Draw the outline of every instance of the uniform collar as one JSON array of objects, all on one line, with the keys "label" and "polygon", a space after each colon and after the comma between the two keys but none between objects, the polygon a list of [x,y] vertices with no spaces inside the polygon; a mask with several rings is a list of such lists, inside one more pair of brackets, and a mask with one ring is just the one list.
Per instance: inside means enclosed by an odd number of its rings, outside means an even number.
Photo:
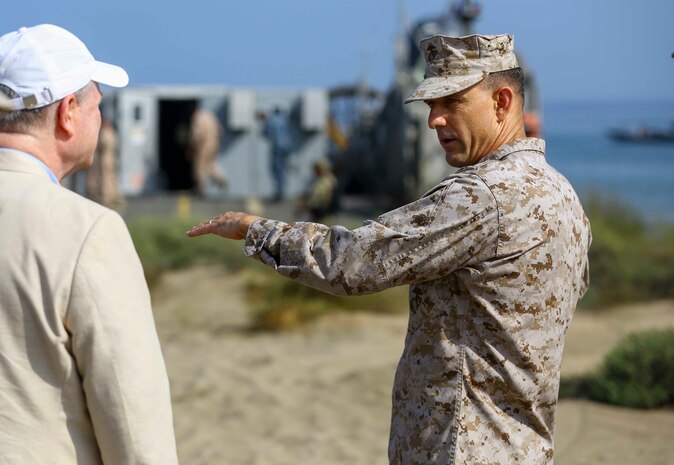
[{"label": "uniform collar", "polygon": [[480,163],[486,160],[500,160],[505,158],[513,153],[521,151],[529,151],[538,152],[544,156],[545,154],[545,141],[537,138],[525,138],[521,139],[518,139],[508,144],[504,145],[482,158],[478,163]]}]

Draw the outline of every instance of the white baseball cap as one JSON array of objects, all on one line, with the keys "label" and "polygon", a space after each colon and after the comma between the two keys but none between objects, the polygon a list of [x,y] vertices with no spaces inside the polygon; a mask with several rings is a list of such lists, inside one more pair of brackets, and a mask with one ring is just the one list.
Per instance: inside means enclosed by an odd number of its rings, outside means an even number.
[{"label": "white baseball cap", "polygon": [[118,66],[96,61],[83,42],[70,32],[58,26],[46,24],[25,28],[0,36],[0,83],[14,90],[19,97],[11,99],[0,99],[0,107],[6,111],[38,108],[48,105],[82,89],[91,81],[119,88],[127,85],[129,79],[125,70]]}]

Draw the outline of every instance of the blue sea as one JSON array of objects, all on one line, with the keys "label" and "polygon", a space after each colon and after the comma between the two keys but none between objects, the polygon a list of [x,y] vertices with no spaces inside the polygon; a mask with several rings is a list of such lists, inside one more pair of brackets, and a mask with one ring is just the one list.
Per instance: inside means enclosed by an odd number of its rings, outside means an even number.
[{"label": "blue sea", "polygon": [[583,201],[593,196],[617,199],[636,210],[649,223],[660,221],[674,222],[674,143],[654,142],[631,143],[614,141],[606,135],[610,129],[636,130],[640,127],[648,127],[656,129],[669,129],[674,123],[674,101],[662,102],[580,102],[551,103],[544,106],[543,119],[548,161],[569,179]]}]

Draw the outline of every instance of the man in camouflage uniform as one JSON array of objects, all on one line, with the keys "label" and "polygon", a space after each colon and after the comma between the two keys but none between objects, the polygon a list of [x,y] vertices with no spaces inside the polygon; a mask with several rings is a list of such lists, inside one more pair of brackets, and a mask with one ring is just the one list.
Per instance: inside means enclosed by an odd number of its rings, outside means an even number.
[{"label": "man in camouflage uniform", "polygon": [[116,131],[110,120],[103,118],[101,124],[93,165],[87,171],[86,181],[87,191],[87,196],[93,200],[109,208],[116,209],[121,209],[125,202],[124,198],[119,189],[117,173],[117,166],[118,136]]},{"label": "man in camouflage uniform", "polygon": [[285,195],[288,159],[291,153],[292,147],[292,139],[290,125],[287,113],[283,111],[278,106],[273,108],[269,114],[265,116],[265,124],[263,130],[263,135],[270,141],[270,168],[274,183],[274,201],[282,201]]},{"label": "man in camouflage uniform", "polygon": [[424,100],[430,108],[429,126],[436,131],[449,164],[460,168],[417,201],[385,214],[355,230],[312,223],[289,224],[231,211],[193,229],[188,236],[212,233],[234,239],[245,239],[245,253],[275,268],[282,275],[327,292],[352,295],[369,293],[400,285],[409,285],[410,316],[404,351],[395,376],[389,454],[391,464],[550,464],[553,460],[553,435],[564,337],[576,305],[588,286],[587,254],[591,239],[589,224],[576,195],[567,180],[545,162],[544,141],[525,137],[522,115],[522,74],[514,55],[511,35],[458,37],[434,36],[420,42],[426,59],[426,78],[405,102]]},{"label": "man in camouflage uniform", "polygon": [[197,107],[191,116],[187,151],[188,157],[192,162],[194,180],[197,194],[204,197],[207,193],[209,180],[213,181],[219,189],[224,189],[229,182],[217,163],[217,157],[221,148],[220,144],[223,133],[223,129],[217,117],[210,111],[204,108]]},{"label": "man in camouflage uniform", "polygon": [[321,221],[330,213],[334,212],[333,205],[334,205],[337,186],[338,182],[331,169],[330,162],[326,159],[322,158],[315,161],[312,166],[313,170],[313,176],[307,188],[299,200],[299,204],[298,212],[300,216],[307,215],[309,221]]}]

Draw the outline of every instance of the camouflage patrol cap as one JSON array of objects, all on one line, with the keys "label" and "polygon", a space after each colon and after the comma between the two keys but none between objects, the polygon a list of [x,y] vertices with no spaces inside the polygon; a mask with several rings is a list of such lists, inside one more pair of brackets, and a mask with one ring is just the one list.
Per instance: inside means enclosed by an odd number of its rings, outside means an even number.
[{"label": "camouflage patrol cap", "polygon": [[472,35],[460,37],[452,37],[441,35],[434,35],[424,39],[419,43],[426,62],[424,79],[417,87],[412,94],[405,99],[404,104],[420,100],[429,100],[448,96],[468,88],[481,81],[489,74],[494,72],[517,68],[518,64],[514,52],[514,37],[505,33],[501,35]]}]

